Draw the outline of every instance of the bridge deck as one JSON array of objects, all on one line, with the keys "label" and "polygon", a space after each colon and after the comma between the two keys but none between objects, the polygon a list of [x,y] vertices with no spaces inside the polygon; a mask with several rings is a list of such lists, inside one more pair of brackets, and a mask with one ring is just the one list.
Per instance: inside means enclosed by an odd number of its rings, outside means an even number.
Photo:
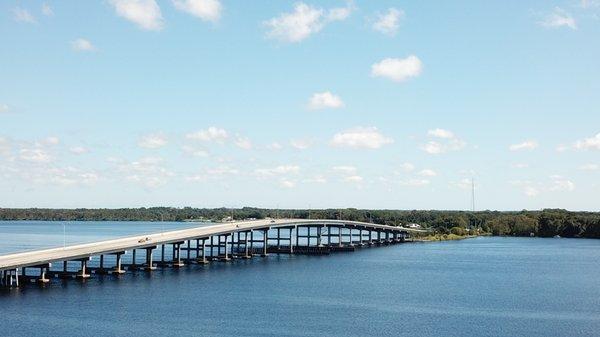
[{"label": "bridge deck", "polygon": [[352,221],[336,220],[279,219],[275,220],[264,220],[233,222],[181,230],[128,237],[91,243],[5,255],[0,257],[0,271],[40,265],[60,261],[76,260],[97,255],[121,252],[133,249],[141,249],[154,246],[213,236],[233,233],[242,231],[257,230],[291,226],[304,226],[317,225],[340,226],[395,232],[418,232],[419,230],[410,229],[399,227]]}]

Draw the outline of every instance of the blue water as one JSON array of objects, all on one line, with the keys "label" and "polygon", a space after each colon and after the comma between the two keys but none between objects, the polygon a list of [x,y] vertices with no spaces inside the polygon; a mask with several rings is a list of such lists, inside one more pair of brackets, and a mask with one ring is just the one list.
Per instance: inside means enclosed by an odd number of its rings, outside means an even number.
[{"label": "blue water", "polygon": [[[180,270],[164,269],[149,274],[142,272],[121,276],[96,276],[84,283],[76,281],[54,281],[44,289],[33,286],[0,292],[0,330],[4,336],[179,336],[506,336],[599,336],[600,327],[600,240],[517,238],[478,238],[454,242],[419,243],[360,249],[352,253],[339,253],[326,256],[274,256],[225,263],[215,262],[205,266],[193,265]],[[0,224],[0,236],[5,243],[6,235]],[[32,231],[32,242],[39,239]],[[108,226],[119,227],[120,222]]]},{"label": "blue water", "polygon": [[59,247],[76,244],[92,242],[140,234],[153,233],[209,225],[210,223],[176,222],[128,222],[106,221],[89,221],[85,222],[71,221],[0,221],[0,254],[12,253],[39,249]]}]

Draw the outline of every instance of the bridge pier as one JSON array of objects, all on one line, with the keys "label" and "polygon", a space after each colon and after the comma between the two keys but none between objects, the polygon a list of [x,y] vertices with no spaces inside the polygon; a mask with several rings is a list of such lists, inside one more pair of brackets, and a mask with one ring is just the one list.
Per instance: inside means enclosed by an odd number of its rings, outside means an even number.
[{"label": "bridge pier", "polygon": [[[206,258],[206,239],[204,238],[202,239],[197,239],[197,243],[196,250],[197,254],[196,255],[196,262],[200,264],[204,264],[208,263],[208,262]],[[202,242],[201,247],[199,243],[199,242],[201,240]],[[201,249],[201,253],[202,251],[201,258],[199,252]]]},{"label": "bridge pier", "polygon": [[96,275],[97,274],[108,274],[108,269],[107,271],[104,267],[104,254],[101,254],[99,257],[99,267],[94,271]]},{"label": "bridge pier", "polygon": [[263,247],[261,256],[264,257],[268,256],[267,250],[268,248],[268,229],[264,229],[266,230],[263,230]]},{"label": "bridge pier", "polygon": [[185,242],[181,241],[183,242],[177,242],[172,244],[172,251],[173,249],[172,257],[172,261],[171,266],[175,268],[179,268],[185,266],[185,265],[181,259],[181,245]]},{"label": "bridge pier", "polygon": [[144,270],[149,271],[155,270],[156,268],[153,263],[153,252],[156,247],[147,247],[146,249],[145,247],[146,253],[146,261],[144,266]]},{"label": "bridge pier", "polygon": [[90,277],[91,276],[88,272],[87,274],[87,264],[91,259],[91,257],[87,257],[89,258],[83,258],[79,260],[81,266],[79,271],[77,272],[76,277],[78,279],[86,279]]},{"label": "bridge pier", "polygon": [[44,284],[49,282],[50,281],[46,274],[51,266],[51,265],[49,262],[48,264],[37,266],[35,266],[39,268],[39,276],[36,281],[37,283]]},{"label": "bridge pier", "polygon": [[130,265],[128,266],[128,270],[133,271],[137,270],[139,269],[137,265],[137,260],[136,249],[132,249],[132,261]]},{"label": "bridge pier", "polygon": [[14,268],[16,269],[6,270],[2,271],[2,280],[1,282],[3,287],[11,288],[14,287],[19,287],[19,268]]},{"label": "bridge pier", "polygon": [[115,266],[111,272],[113,274],[118,275],[126,273],[124,272],[126,271],[122,269],[122,255],[126,254],[126,251],[121,251],[123,252],[117,252],[113,254],[116,256],[116,262]]}]

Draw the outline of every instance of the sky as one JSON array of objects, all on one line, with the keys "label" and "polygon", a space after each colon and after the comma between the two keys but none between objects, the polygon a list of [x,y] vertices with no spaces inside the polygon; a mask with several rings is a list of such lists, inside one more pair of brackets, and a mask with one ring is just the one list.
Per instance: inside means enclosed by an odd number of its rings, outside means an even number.
[{"label": "sky", "polygon": [[599,211],[600,203],[600,0],[516,1],[276,1],[188,0],[20,1],[8,0],[0,2],[0,207],[224,207],[440,209],[471,210],[474,185],[476,210],[512,210],[554,208]]}]

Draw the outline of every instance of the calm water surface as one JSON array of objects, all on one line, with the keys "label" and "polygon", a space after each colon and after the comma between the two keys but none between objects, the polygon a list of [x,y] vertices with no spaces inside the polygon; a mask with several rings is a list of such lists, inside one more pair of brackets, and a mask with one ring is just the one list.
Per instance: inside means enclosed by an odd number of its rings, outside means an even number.
[{"label": "calm water surface", "polygon": [[[148,274],[142,272],[119,277],[94,277],[84,283],[54,281],[45,288],[30,286],[16,290],[0,291],[0,330],[3,336],[198,336],[548,336],[598,336],[600,329],[600,240],[509,238],[480,238],[455,242],[408,244],[362,249],[352,253],[340,253],[327,256],[282,256],[187,267],[180,270],[165,269]],[[50,234],[43,230],[58,223],[0,223],[0,249],[6,252],[45,246],[40,242]],[[89,231],[88,223],[69,223],[74,241],[134,234],[143,226],[157,232],[156,223],[91,223],[102,231]],[[62,227],[57,235],[53,246],[62,245]]]}]

